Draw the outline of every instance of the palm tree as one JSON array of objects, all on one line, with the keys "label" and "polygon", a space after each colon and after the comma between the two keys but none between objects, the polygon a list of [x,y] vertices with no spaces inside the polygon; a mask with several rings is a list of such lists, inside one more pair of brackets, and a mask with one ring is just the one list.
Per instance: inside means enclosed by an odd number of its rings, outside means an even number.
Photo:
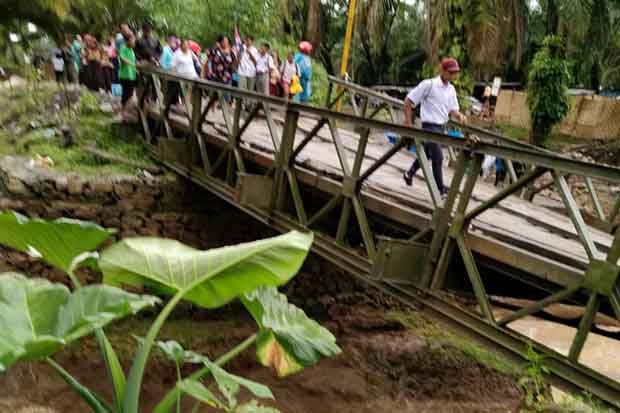
[{"label": "palm tree", "polygon": [[356,35],[359,39],[362,46],[363,55],[366,62],[366,68],[367,76],[375,82],[383,83],[388,73],[388,69],[390,65],[389,49],[393,26],[400,7],[403,6],[403,2],[399,0],[361,0],[358,4],[356,27]]},{"label": "palm tree", "polygon": [[464,65],[470,67],[477,78],[489,77],[505,66],[511,65],[518,70],[522,63],[526,40],[526,24],[529,11],[527,0],[426,0],[428,53],[429,64],[435,64],[442,55],[451,54],[463,61]]}]

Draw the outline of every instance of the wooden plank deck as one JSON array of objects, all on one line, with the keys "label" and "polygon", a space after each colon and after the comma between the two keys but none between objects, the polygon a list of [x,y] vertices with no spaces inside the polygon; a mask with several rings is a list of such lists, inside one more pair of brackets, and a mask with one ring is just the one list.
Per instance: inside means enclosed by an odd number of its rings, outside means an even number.
[{"label": "wooden plank deck", "polygon": [[[513,265],[519,263],[520,257],[531,256],[537,258],[533,265],[524,263],[524,269],[532,270],[538,263],[543,265],[535,270],[535,275],[557,281],[558,277],[552,274],[565,271],[574,275],[582,272],[588,262],[588,258],[571,221],[567,216],[543,206],[512,196],[503,201],[500,205],[485,212],[473,221],[469,233],[468,241],[474,250],[491,258]],[[408,209],[429,220],[434,207],[420,170],[412,187],[407,187],[402,178],[402,174],[416,157],[403,149],[378,169],[364,184],[364,194],[378,198],[379,202],[394,204],[402,209]],[[342,176],[340,163],[327,124],[297,157],[297,164],[317,174],[335,179]],[[241,149],[256,151],[263,157],[273,159],[274,148],[265,118],[258,117],[250,125],[242,137]],[[371,135],[362,167],[362,172],[371,165],[389,149],[390,145],[384,135]],[[221,111],[209,111],[203,130],[207,135],[226,140],[226,127]],[[491,184],[479,179],[469,208],[473,208],[493,196],[498,190]],[[352,166],[358,143],[358,135],[344,128],[339,128],[339,133],[346,150],[349,162]],[[589,226],[589,232],[599,251],[600,259],[609,248],[613,239],[610,235]],[[302,116],[299,120],[296,143],[300,142],[317,123],[317,119]],[[444,168],[444,177],[447,185],[452,180],[453,171],[445,163]],[[171,113],[171,119],[176,123],[187,124],[187,117]],[[279,132],[282,130],[282,117],[274,110]],[[546,199],[545,203],[560,207],[557,201]],[[545,264],[551,264],[552,269],[545,268]],[[374,207],[374,213],[382,209]]]}]

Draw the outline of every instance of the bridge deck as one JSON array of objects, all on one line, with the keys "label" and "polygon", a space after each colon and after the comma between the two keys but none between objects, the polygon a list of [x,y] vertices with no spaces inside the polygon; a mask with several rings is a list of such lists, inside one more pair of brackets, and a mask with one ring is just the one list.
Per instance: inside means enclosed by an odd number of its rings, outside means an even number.
[{"label": "bridge deck", "polygon": [[[478,252],[510,265],[516,264],[512,251],[532,257],[537,256],[538,260],[556,262],[559,269],[565,266],[573,267],[577,273],[587,265],[588,257],[569,218],[544,206],[528,202],[516,196],[512,196],[501,202],[499,207],[489,209],[474,220],[470,232],[470,241],[475,244],[476,235],[486,240],[491,239],[495,241],[495,245],[504,251],[488,249],[489,243],[479,244]],[[423,217],[419,223],[409,222],[420,229],[429,222],[434,207],[428,190],[422,178],[417,176],[412,187],[406,186],[401,175],[409,167],[415,156],[403,150],[393,157],[365,181],[364,192],[388,199],[402,207],[421,212]],[[334,178],[342,177],[342,170],[327,126],[325,126],[297,157],[297,163],[307,169]],[[257,119],[251,123],[244,135],[241,146],[252,149],[272,158],[274,150],[266,119]],[[375,135],[370,138],[362,168],[362,172],[386,152],[390,144],[382,135]],[[222,140],[226,139],[224,120],[220,111],[210,111],[203,129],[214,140],[218,135]],[[497,188],[481,180],[476,186],[470,208],[474,208],[498,192]],[[354,158],[358,143],[358,135],[340,127],[339,132],[351,164]],[[589,226],[590,235],[601,253],[607,253],[613,239],[610,235]],[[300,117],[295,142],[300,142],[317,123],[316,119],[309,117]],[[553,277],[554,271],[540,267],[538,275],[566,285],[565,279]],[[446,165],[444,169],[444,176],[448,185],[454,172]],[[563,205],[559,203],[547,198],[546,203],[559,208]],[[177,122],[186,123],[188,119],[172,115]],[[281,128],[281,119],[275,117]]]}]

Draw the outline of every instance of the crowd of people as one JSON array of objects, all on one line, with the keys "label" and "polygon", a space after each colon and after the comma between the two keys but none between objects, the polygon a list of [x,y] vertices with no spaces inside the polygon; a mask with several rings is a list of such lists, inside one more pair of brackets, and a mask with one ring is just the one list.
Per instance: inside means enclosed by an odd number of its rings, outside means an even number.
[{"label": "crowd of people", "polygon": [[[213,46],[204,50],[196,41],[169,35],[164,46],[153,33],[150,24],[143,24],[140,37],[126,24],[121,24],[115,36],[108,38],[105,43],[89,34],[68,38],[63,48],[54,50],[52,60],[57,79],[82,83],[92,90],[111,91],[114,84],[120,84],[122,91],[121,101],[124,108],[133,95],[137,79],[137,65],[142,64],[151,64],[190,79],[202,78],[266,95],[277,96],[301,102],[308,102],[311,95],[312,66],[311,61],[312,45],[302,40],[296,53],[290,53],[281,61],[277,51],[272,49],[269,43],[264,42],[256,47],[253,36],[247,35],[242,39],[236,28],[234,35],[234,44],[227,35],[220,35]],[[460,70],[458,62],[450,57],[441,62],[440,75],[422,82],[408,94],[405,100],[405,126],[413,126],[413,108],[419,105],[422,128],[432,132],[447,133],[447,122],[452,117],[465,124],[468,119],[461,113],[455,89],[451,82],[457,77]],[[424,151],[431,162],[433,174],[440,194],[445,197],[448,189],[443,180],[443,148],[437,143],[425,142]],[[180,104],[183,91],[177,82],[168,82],[168,98]],[[411,185],[414,176],[421,166],[417,159],[403,176],[407,185]]]},{"label": "crowd of people", "polygon": [[53,49],[51,61],[58,81],[79,82],[94,91],[112,92],[118,84],[123,93],[121,99],[123,108],[134,93],[137,77],[137,65],[142,64],[152,64],[190,79],[201,78],[268,95],[294,99],[299,102],[308,102],[311,96],[312,64],[311,60],[312,46],[309,42],[301,42],[297,53],[290,53],[281,61],[277,52],[266,41],[255,47],[253,36],[247,35],[243,40],[235,28],[234,44],[227,35],[220,35],[213,46],[204,49],[195,41],[170,35],[164,45],[152,32],[150,24],[144,24],[139,35],[126,24],[121,24],[115,34],[106,39],[88,34],[67,37],[64,47]]}]

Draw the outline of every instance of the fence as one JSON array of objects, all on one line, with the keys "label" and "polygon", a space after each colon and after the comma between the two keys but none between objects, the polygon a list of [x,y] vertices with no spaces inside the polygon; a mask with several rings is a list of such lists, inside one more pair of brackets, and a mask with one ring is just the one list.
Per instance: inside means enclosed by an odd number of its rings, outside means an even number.
[{"label": "fence", "polygon": [[[597,96],[578,96],[571,98],[571,110],[561,124],[556,127],[553,131],[578,138],[611,140],[620,138],[620,100]],[[527,105],[527,93],[507,90],[502,90],[498,98],[495,114],[498,121],[507,123],[513,126],[530,129],[530,114]]]}]

